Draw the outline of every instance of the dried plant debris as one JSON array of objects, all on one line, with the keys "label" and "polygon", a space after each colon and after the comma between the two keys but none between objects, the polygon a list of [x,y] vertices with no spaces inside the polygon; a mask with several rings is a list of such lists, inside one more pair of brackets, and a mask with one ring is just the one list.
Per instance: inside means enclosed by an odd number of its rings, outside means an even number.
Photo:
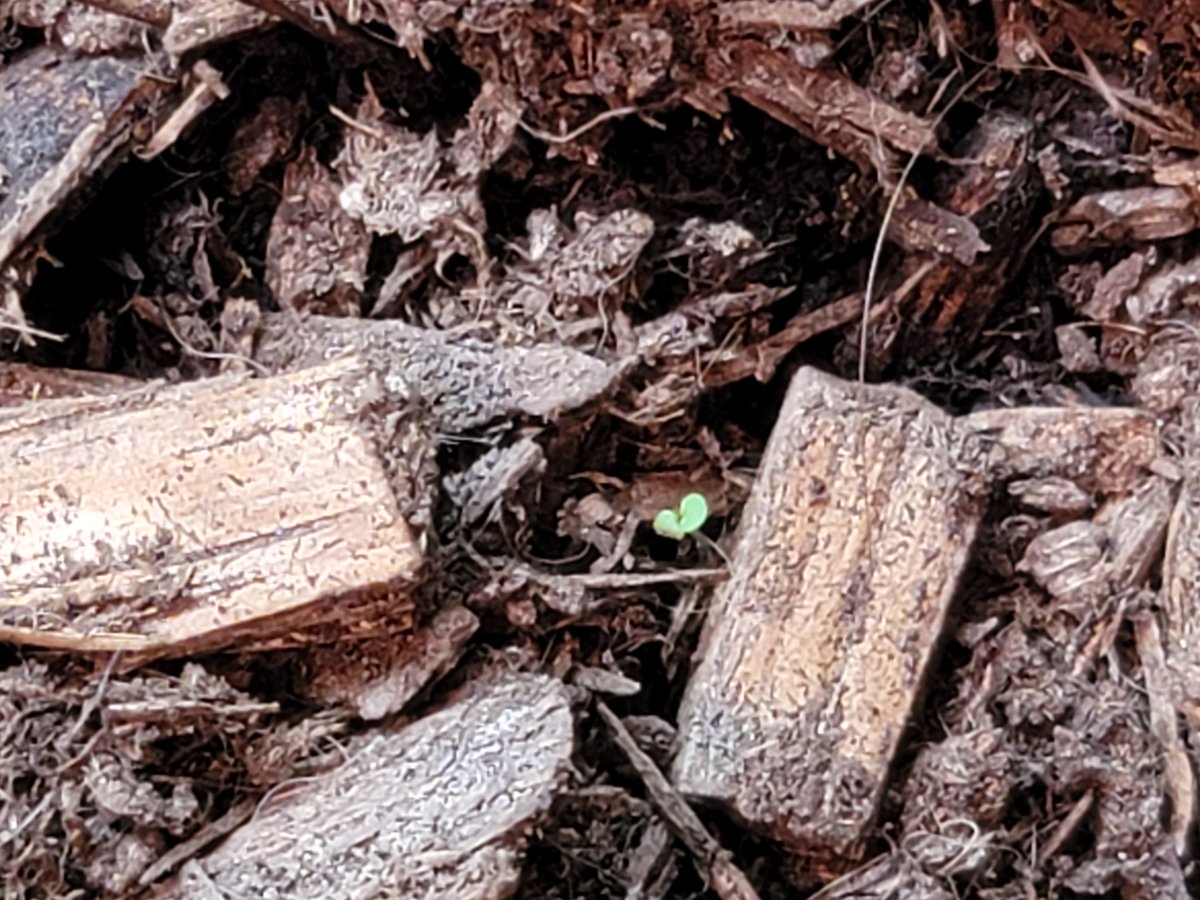
[{"label": "dried plant debris", "polygon": [[[600,784],[563,790],[558,796],[541,838],[530,850],[530,874],[520,889],[523,895],[558,900],[574,897],[612,898],[665,896],[665,889],[679,873],[671,838],[649,803],[616,786]],[[663,894],[635,894],[636,888],[663,883]]]},{"label": "dried plant debris", "polygon": [[460,321],[494,321],[499,331],[522,343],[546,339],[583,349],[595,349],[610,341],[614,318],[618,315],[635,263],[655,232],[652,218],[635,210],[620,210],[601,217],[578,214],[573,235],[566,232],[553,210],[538,210],[528,220],[529,243],[523,262],[509,268],[504,281],[480,297],[474,309],[468,296],[457,301],[467,306],[465,310],[446,305],[438,323],[442,327]]},{"label": "dried plant debris", "polygon": [[338,316],[357,316],[360,312],[371,243],[367,231],[360,222],[346,213],[338,201],[338,186],[331,174],[317,159],[314,151],[307,149],[286,168],[283,183],[283,194],[272,221],[267,250],[266,281],[276,301],[285,309]]},{"label": "dried plant debris", "polygon": [[[244,767],[239,761],[252,751],[250,736],[273,720],[277,705],[257,701],[195,665],[187,664],[178,677],[153,676],[120,677],[107,670],[85,677],[77,665],[27,661],[0,671],[0,720],[5,734],[0,746],[5,783],[0,800],[0,871],[7,897],[115,896],[131,888],[170,844],[197,831],[207,819],[214,801],[228,802],[214,793],[213,786],[230,783]],[[191,753],[181,765],[180,750],[203,747],[212,741],[220,743],[223,754]]]},{"label": "dried plant debris", "polygon": [[504,153],[516,129],[517,113],[501,88],[494,86],[481,92],[468,117],[467,126],[456,132],[449,147],[444,147],[435,130],[421,135],[388,121],[383,107],[368,83],[366,95],[346,129],[344,146],[333,164],[343,184],[339,196],[342,209],[376,235],[396,235],[407,244],[422,240],[430,245],[439,261],[455,253],[468,257],[482,270],[487,260],[482,235],[487,229],[478,183],[489,166]]}]

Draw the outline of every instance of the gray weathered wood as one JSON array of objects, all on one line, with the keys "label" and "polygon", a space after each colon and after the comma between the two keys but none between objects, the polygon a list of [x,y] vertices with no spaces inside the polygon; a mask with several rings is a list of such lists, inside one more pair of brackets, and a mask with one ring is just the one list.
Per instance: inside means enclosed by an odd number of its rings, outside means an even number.
[{"label": "gray weathered wood", "polygon": [[165,86],[149,76],[143,60],[111,56],[87,57],[43,47],[24,55],[0,71],[0,172],[7,172],[7,183],[0,179],[0,267],[80,185],[115,162],[133,139],[133,128],[152,97],[162,92]]},{"label": "gray weathered wood", "polygon": [[515,415],[551,418],[599,397],[613,385],[620,370],[592,357],[562,346],[508,347],[451,333],[416,327],[397,320],[368,320],[280,314],[265,317],[256,359],[275,372],[310,365],[352,349],[359,352],[374,365],[386,385],[416,396],[429,407],[435,425],[452,434]]},{"label": "gray weathered wood", "polygon": [[[990,411],[954,419],[905,388],[861,386],[804,368],[795,376],[775,427],[737,536],[729,580],[716,590],[679,716],[680,744],[672,775],[685,794],[724,805],[745,822],[776,837],[815,865],[841,869],[862,850],[904,729],[919,698],[992,484],[1019,477],[1071,476],[1096,492],[1131,489],[1159,453],[1154,418],[1136,410],[1055,408]],[[1149,494],[1132,498],[1114,522],[1136,519],[1127,551],[1112,561],[1107,586],[1140,578],[1162,532],[1161,515],[1138,518],[1144,505],[1160,510],[1167,491],[1162,482],[1147,482]]]},{"label": "gray weathered wood", "polygon": [[517,675],[480,687],[457,703],[393,733],[374,733],[348,749],[348,761],[335,771],[269,796],[253,818],[207,858],[184,867],[179,878],[156,895],[162,900],[209,896],[296,900],[400,898],[407,900],[487,900],[511,895],[519,879],[524,837],[549,806],[572,751],[572,721],[562,683],[543,676]]}]

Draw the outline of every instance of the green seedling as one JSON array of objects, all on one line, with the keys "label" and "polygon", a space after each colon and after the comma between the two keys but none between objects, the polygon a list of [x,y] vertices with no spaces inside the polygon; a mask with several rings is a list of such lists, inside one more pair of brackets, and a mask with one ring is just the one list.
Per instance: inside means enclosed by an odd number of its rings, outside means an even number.
[{"label": "green seedling", "polygon": [[658,512],[653,521],[653,529],[659,535],[677,540],[681,540],[686,536],[699,530],[708,518],[708,505],[705,497],[698,493],[691,493],[682,498],[677,508],[671,509],[664,509]]}]

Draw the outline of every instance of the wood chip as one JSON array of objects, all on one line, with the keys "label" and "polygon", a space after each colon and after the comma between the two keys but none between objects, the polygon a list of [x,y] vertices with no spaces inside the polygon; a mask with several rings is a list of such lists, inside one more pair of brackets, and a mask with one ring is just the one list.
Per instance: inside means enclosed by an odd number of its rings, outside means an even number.
[{"label": "wood chip", "polygon": [[1008,485],[1008,493],[1026,507],[1053,515],[1066,518],[1083,515],[1091,510],[1095,498],[1071,480],[1060,476],[1048,476],[1046,477],[1017,480]]},{"label": "wood chip", "polygon": [[713,58],[709,63],[711,74],[720,76],[741,98],[866,168],[887,171],[891,161],[888,145],[911,154],[926,151],[936,146],[936,135],[929,121],[896,107],[834,71],[804,68],[784,53],[772,50],[757,41],[739,41],[720,45],[721,59]]},{"label": "wood chip", "polygon": [[[922,279],[911,301],[905,305],[896,357],[907,361],[944,355],[951,348],[972,345],[1021,263],[1038,194],[1030,153],[1034,123],[1009,113],[995,113],[984,116],[958,149],[957,177],[944,208],[929,206],[932,216],[908,210],[908,198],[898,206],[894,239],[904,247],[926,246],[937,249],[937,266]],[[913,229],[917,222],[927,234],[923,240],[905,239],[902,232]],[[905,268],[911,270],[920,265],[920,259],[912,259]],[[975,233],[974,239],[964,240],[964,227]]]},{"label": "wood chip", "polygon": [[752,26],[768,26],[776,29],[825,30],[834,28],[845,18],[856,13],[869,4],[872,0],[825,0],[818,2],[811,0],[727,0],[717,7],[720,25],[725,28],[734,28]]},{"label": "wood chip", "polygon": [[275,372],[316,364],[336,354],[357,350],[372,363],[389,389],[413,393],[429,406],[435,425],[446,433],[456,433],[517,414],[548,419],[599,397],[615,383],[619,370],[583,353],[559,346],[507,347],[482,340],[410,325],[397,320],[375,321],[281,314],[266,317],[256,359]]},{"label": "wood chip", "polygon": [[1051,245],[1062,251],[1086,250],[1098,246],[1144,241],[1156,241],[1183,235],[1192,231],[1200,224],[1194,194],[1183,187],[1164,186],[1117,189],[1084,196],[1065,211],[1050,234]]},{"label": "wood chip", "polygon": [[95,57],[77,56],[45,46],[0,69],[0,171],[8,171],[7,184],[0,184],[0,267],[79,186],[112,163],[131,143],[134,125],[152,98],[166,89],[163,82],[146,77],[144,61],[111,55]]},{"label": "wood chip", "polygon": [[1136,639],[1150,714],[1150,727],[1163,752],[1163,776],[1165,792],[1170,800],[1170,832],[1177,857],[1186,859],[1189,839],[1195,828],[1197,791],[1195,775],[1187,750],[1179,734],[1176,711],[1172,698],[1174,687],[1172,674],[1167,665],[1160,628],[1152,613],[1140,614],[1134,621]]},{"label": "wood chip", "polygon": [[390,407],[376,378],[359,360],[342,358],[320,367],[270,379],[221,378],[178,386],[156,385],[106,396],[50,401],[0,411],[0,455],[10,462],[0,483],[0,507],[21,512],[0,519],[0,638],[44,646],[85,651],[127,650],[146,655],[180,654],[318,621],[332,603],[387,594],[413,580],[421,557],[396,498],[410,491],[397,465],[389,473],[383,461],[393,435],[384,436],[382,421]]},{"label": "wood chip", "polygon": [[163,37],[163,47],[176,61],[188,53],[200,53],[233,39],[268,27],[275,20],[266,13],[238,0],[175,0],[169,24]]},{"label": "wood chip", "polygon": [[145,161],[152,160],[176,143],[185,130],[215,103],[229,98],[230,90],[217,70],[203,60],[199,60],[192,67],[186,80],[190,83],[190,89],[182,101],[158,127],[154,134],[136,151],[139,158]]},{"label": "wood chip", "polygon": [[623,723],[602,701],[597,701],[597,710],[612,735],[614,741],[642,780],[651,801],[671,829],[691,853],[715,894],[723,900],[758,900],[758,895],[744,873],[737,866],[732,857],[708,831],[701,820],[653,761],[638,745]]},{"label": "wood chip", "polygon": [[136,379],[105,373],[89,371],[40,367],[18,363],[5,362],[0,364],[0,407],[18,405],[31,401],[70,397],[103,395],[141,387],[143,383]]},{"label": "wood chip", "polygon": [[[706,60],[706,74],[747,102],[868,171],[873,169],[887,182],[901,166],[900,154],[914,155],[933,151],[937,146],[935,127],[926,119],[906,111],[833,70],[803,66],[789,54],[753,40],[723,42]],[[990,248],[971,219],[923,200],[908,189],[897,206],[889,226],[889,236],[907,249],[935,253],[968,265]]]},{"label": "wood chip", "polygon": [[1125,408],[1037,407],[985,410],[963,417],[962,426],[976,433],[991,446],[987,466],[997,480],[1054,476],[1071,478],[1084,490],[1104,494],[1119,493],[1131,490],[1160,455],[1158,426],[1154,416],[1141,409]]},{"label": "wood chip", "polygon": [[206,859],[189,864],[175,881],[155,895],[161,900],[203,897],[285,897],[300,900],[334,897],[469,900],[509,897],[518,885],[523,838],[549,806],[572,751],[573,727],[566,691],[559,681],[542,676],[516,675],[476,689],[455,704],[394,733],[376,732],[350,748],[348,762],[329,774],[281,788],[263,801],[254,817]]},{"label": "wood chip", "polygon": [[1187,475],[1171,517],[1163,564],[1161,608],[1163,617],[1162,630],[1167,662],[1173,670],[1177,682],[1179,707],[1192,729],[1200,729],[1200,690],[1196,686],[1200,671],[1200,479],[1195,462],[1189,458]]},{"label": "wood chip", "polygon": [[1159,561],[1174,503],[1173,487],[1164,478],[1152,477],[1146,479],[1130,494],[1114,498],[1102,507],[1093,520],[1072,522],[1039,535],[1028,546],[1017,570],[1029,573],[1051,595],[1065,602],[1097,606],[1116,592],[1142,584],[1152,566]]},{"label": "wood chip", "polygon": [[[878,808],[895,751],[917,701],[993,482],[1056,475],[1078,478],[1086,491],[1129,490],[1159,455],[1154,418],[1135,410],[1067,408],[995,410],[952,419],[910,390],[849,384],[811,369],[801,369],[791,384],[740,525],[729,580],[717,588],[679,716],[680,746],[672,774],[685,794],[723,804],[749,825],[774,836],[820,871],[840,872],[861,853]],[[1162,515],[1137,518],[1143,507],[1161,508],[1170,488],[1159,479],[1130,502],[1129,516],[1112,515],[1114,532],[1137,519],[1127,551],[1111,561],[1110,582],[1129,581],[1141,576],[1161,534]]]},{"label": "wood chip", "polygon": [[401,710],[421,691],[437,678],[453,668],[479,624],[477,617],[464,607],[456,606],[440,610],[428,624],[408,635],[378,637],[347,646],[339,644],[314,650],[309,664],[308,695],[324,705],[343,704],[351,707],[360,718],[369,721],[378,720]]},{"label": "wood chip", "polygon": [[972,489],[949,417],[909,390],[853,386],[811,369],[803,369],[793,378],[738,534],[730,580],[717,591],[679,717],[681,744],[673,770],[677,786],[690,795],[727,804],[738,816],[808,855],[831,858],[852,856],[876,812],[891,760],[915,700],[983,510],[983,494]]}]

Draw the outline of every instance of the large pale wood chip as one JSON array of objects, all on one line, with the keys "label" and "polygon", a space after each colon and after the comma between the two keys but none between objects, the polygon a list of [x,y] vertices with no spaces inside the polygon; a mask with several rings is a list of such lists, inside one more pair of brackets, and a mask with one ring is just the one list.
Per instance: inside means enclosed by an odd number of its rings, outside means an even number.
[{"label": "large pale wood chip", "polygon": [[855,386],[806,368],[795,376],[771,439],[739,532],[730,579],[717,591],[680,714],[680,747],[672,774],[685,793],[726,804],[741,818],[812,856],[852,855],[876,812],[891,760],[914,703],[983,510],[983,494],[973,486],[951,418],[909,390]]},{"label": "large pale wood chip", "polygon": [[1017,477],[1071,476],[1095,492],[1140,489],[1108,506],[1097,522],[1119,534],[1097,590],[1138,583],[1145,576],[1163,533],[1171,487],[1146,473],[1159,453],[1155,421],[1143,412],[1114,409],[1008,409],[952,419],[908,389],[856,386],[806,368],[794,376],[738,531],[729,580],[717,589],[679,716],[680,747],[672,773],[680,789],[694,797],[722,804],[747,823],[780,839],[814,865],[841,869],[860,852],[874,819],[903,730],[915,708],[992,485]]},{"label": "large pale wood chip", "polygon": [[543,676],[509,676],[395,733],[374,733],[349,750],[349,760],[337,770],[268,799],[255,816],[206,859],[188,864],[160,898],[232,897],[343,898],[350,900],[401,898],[408,900],[480,900],[509,896],[518,884],[524,837],[549,806],[572,752],[573,730],[566,692],[560,682]]},{"label": "large pale wood chip", "polygon": [[261,636],[319,619],[322,610],[350,600],[389,593],[414,578],[420,555],[397,501],[397,469],[384,464],[393,434],[383,432],[391,407],[375,376],[357,359],[343,358],[315,368],[267,379],[221,378],[178,386],[159,385],[102,396],[47,401],[0,410],[0,457],[7,461],[0,490],[0,638],[65,649],[165,655],[224,645],[246,635]]}]

